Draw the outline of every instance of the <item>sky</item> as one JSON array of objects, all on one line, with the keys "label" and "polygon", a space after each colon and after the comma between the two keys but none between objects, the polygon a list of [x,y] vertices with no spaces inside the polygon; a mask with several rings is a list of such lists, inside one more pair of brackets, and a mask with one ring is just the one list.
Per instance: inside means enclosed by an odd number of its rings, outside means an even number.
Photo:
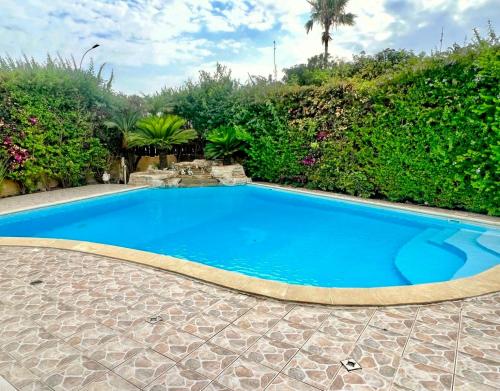
[{"label": "sky", "polygon": [[[306,0],[0,0],[0,55],[20,56],[25,54],[43,62],[47,53],[60,54],[64,57],[74,55],[78,62],[85,50],[97,43],[101,46],[90,52],[84,60],[84,66],[88,66],[90,58],[99,65],[105,62],[108,75],[112,68],[115,75],[113,86],[115,90],[130,94],[151,93],[165,87],[177,87],[190,78],[196,78],[200,70],[214,70],[217,62],[228,66],[236,77],[245,83],[249,74],[267,76],[273,73],[273,41],[276,41],[276,58],[279,77],[283,68],[306,62],[308,58],[322,52],[320,25],[307,34],[304,27],[311,9]],[[488,19],[497,27],[500,22],[499,0],[350,0],[347,10],[357,15],[355,27],[340,27],[334,30],[330,53],[346,60],[363,50],[371,54],[388,47],[397,49],[404,48],[417,52],[434,50],[439,47],[440,36],[443,28],[443,47],[472,38],[474,26],[485,32]]]}]

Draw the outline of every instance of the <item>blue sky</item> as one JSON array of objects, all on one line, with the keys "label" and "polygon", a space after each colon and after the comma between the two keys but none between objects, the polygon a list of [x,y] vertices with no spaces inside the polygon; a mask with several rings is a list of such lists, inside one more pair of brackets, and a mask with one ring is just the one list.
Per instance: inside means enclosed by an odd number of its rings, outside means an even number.
[{"label": "blue sky", "polygon": [[[78,60],[86,49],[98,42],[101,46],[90,55],[98,65],[105,61],[115,73],[114,89],[128,93],[150,93],[164,86],[177,86],[187,79],[197,77],[198,70],[213,70],[217,61],[230,67],[236,77],[245,82],[249,74],[270,75],[273,70],[273,40],[277,41],[277,61],[279,69],[303,62],[322,51],[319,26],[315,26],[308,36],[303,28],[310,8],[306,0],[31,0],[9,1],[1,0],[0,33],[0,53],[16,57],[24,53],[42,61],[48,52],[69,56],[73,53]],[[349,11],[358,15],[355,27],[343,27],[334,32],[331,53],[335,56],[348,59],[361,50],[372,53],[387,47],[412,49],[417,52],[429,51],[438,47],[442,27],[444,30],[444,46],[470,39],[474,26],[484,31],[489,19],[496,28],[500,19],[500,8],[497,0],[350,0]]]}]

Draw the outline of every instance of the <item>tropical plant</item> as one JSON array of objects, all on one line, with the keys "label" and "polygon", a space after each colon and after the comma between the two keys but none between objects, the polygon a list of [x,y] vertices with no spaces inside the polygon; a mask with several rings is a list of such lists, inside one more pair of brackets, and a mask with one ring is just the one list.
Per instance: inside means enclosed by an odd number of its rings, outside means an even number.
[{"label": "tropical plant", "polygon": [[112,119],[104,122],[105,126],[111,129],[116,129],[121,132],[123,136],[122,141],[122,147],[127,149],[127,140],[125,136],[128,133],[132,131],[136,128],[136,125],[140,118],[140,113],[135,111],[130,111],[126,110],[118,113],[114,115]]},{"label": "tropical plant", "polygon": [[152,146],[157,149],[160,157],[159,168],[164,169],[167,165],[167,155],[175,145],[184,144],[197,138],[197,132],[193,129],[185,129],[186,120],[176,115],[165,115],[163,116],[151,116],[140,119],[136,124],[136,128],[130,131],[126,134],[127,144],[129,148],[147,146]]},{"label": "tropical plant", "polygon": [[205,156],[210,159],[218,159],[222,158],[225,164],[230,164],[233,156],[237,153],[245,150],[246,146],[251,140],[251,136],[245,129],[240,126],[221,126],[221,127],[214,129],[208,133],[206,137],[207,143],[205,149]]},{"label": "tropical plant", "polygon": [[322,34],[322,42],[324,46],[324,55],[323,59],[325,68],[327,67],[329,54],[328,52],[329,42],[333,39],[330,30],[339,26],[344,25],[350,26],[354,25],[355,14],[345,12],[349,0],[308,0],[308,3],[312,6],[310,18],[305,24],[306,32],[309,33],[312,29],[315,23],[320,24],[324,30]]}]

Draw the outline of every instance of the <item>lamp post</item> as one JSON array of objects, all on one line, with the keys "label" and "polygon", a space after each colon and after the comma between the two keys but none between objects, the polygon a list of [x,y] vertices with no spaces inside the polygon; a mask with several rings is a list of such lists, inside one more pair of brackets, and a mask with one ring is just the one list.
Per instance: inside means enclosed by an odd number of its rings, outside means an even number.
[{"label": "lamp post", "polygon": [[96,48],[100,46],[99,44],[96,44],[94,45],[85,52],[82,56],[79,67],[79,70],[81,70],[82,65],[84,58],[85,57],[87,53]]}]

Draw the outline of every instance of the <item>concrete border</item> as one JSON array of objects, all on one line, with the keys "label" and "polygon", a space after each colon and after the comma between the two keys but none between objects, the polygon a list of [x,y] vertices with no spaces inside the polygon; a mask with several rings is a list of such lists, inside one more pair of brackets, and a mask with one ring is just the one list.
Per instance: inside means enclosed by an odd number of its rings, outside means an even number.
[{"label": "concrete border", "polygon": [[57,239],[0,237],[0,246],[31,247],[41,247],[83,252],[118,259],[161,269],[176,273],[247,293],[283,300],[307,303],[334,305],[373,306],[421,304],[460,299],[492,293],[500,291],[500,265],[471,277],[437,283],[393,287],[373,288],[324,288],[289,284],[256,278],[186,260],[158,254],[114,246],[80,241]]}]

